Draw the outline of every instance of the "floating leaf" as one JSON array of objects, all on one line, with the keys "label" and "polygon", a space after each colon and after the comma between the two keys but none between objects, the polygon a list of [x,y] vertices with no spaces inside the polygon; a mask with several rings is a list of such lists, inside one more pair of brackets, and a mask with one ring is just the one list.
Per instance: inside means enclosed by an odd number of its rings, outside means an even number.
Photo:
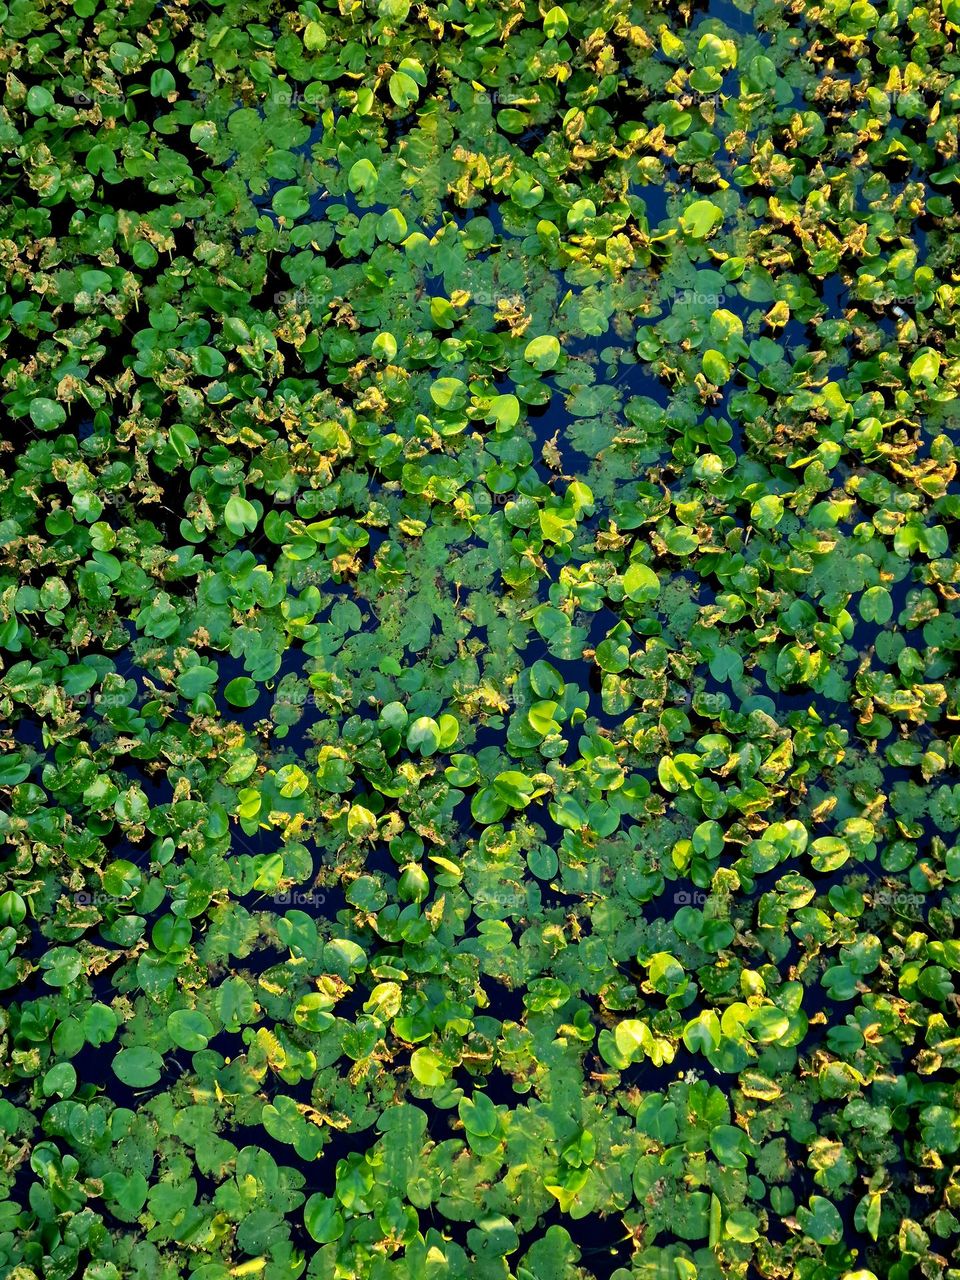
[{"label": "floating leaf", "polygon": [[561,353],[561,347],[557,338],[551,335],[544,335],[533,338],[527,345],[524,352],[524,359],[538,371],[547,371],[553,369],[558,363]]},{"label": "floating leaf", "polygon": [[243,709],[251,706],[259,699],[260,690],[254,681],[248,677],[242,676],[235,678],[228,683],[224,690],[224,697],[232,706]]},{"label": "floating leaf", "polygon": [[709,200],[703,199],[693,202],[684,209],[680,216],[680,223],[684,233],[696,239],[702,239],[708,235],[722,218],[722,212],[719,207]]}]

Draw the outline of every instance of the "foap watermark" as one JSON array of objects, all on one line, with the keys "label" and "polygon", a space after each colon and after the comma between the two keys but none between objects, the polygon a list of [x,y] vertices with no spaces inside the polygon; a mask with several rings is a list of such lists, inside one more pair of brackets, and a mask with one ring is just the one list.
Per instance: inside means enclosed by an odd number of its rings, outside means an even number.
[{"label": "foap watermark", "polygon": [[701,907],[708,901],[710,895],[701,890],[680,890],[673,894],[673,901],[676,906],[689,905]]},{"label": "foap watermark", "polygon": [[[693,286],[663,292],[662,296],[665,301],[669,299],[672,307],[688,306],[700,309],[707,307],[715,309],[723,304],[726,294],[723,288],[716,291],[701,289]],[[636,268],[630,268],[624,273],[623,281],[629,289],[645,289],[649,287],[649,274]]]},{"label": "foap watermark", "polygon": [[321,906],[326,903],[327,897],[325,893],[316,889],[291,888],[278,891],[267,895],[270,901],[278,906],[287,907]]},{"label": "foap watermark", "polygon": [[523,104],[529,101],[524,93],[510,89],[493,89],[481,91],[475,94],[475,101],[479,104],[487,104],[497,106],[510,106]]},{"label": "foap watermark", "polygon": [[871,897],[874,907],[915,907],[919,908],[925,902],[924,895],[913,892],[890,890],[881,888],[872,892]]},{"label": "foap watermark", "polygon": [[524,297],[520,294],[507,294],[481,289],[470,291],[470,302],[479,306],[497,307],[501,305],[518,309],[524,307]]},{"label": "foap watermark", "polygon": [[279,291],[273,295],[274,304],[280,307],[289,306],[299,311],[319,304],[323,301],[320,295],[308,289],[299,288],[295,290]]},{"label": "foap watermark", "polygon": [[714,308],[719,307],[724,299],[724,293],[703,292],[693,289],[678,290],[674,297],[674,305],[681,305],[701,307],[708,306]]},{"label": "foap watermark", "polygon": [[302,688],[297,687],[285,691],[276,698],[276,702],[298,707],[312,706],[319,709],[326,709],[329,704],[329,694],[310,688]]},{"label": "foap watermark", "polygon": [[129,693],[118,692],[114,693],[103,693],[91,690],[75,694],[67,695],[65,701],[70,708],[75,709],[92,706],[101,709],[107,709],[131,705],[131,698]]},{"label": "foap watermark", "polygon": [[108,104],[115,107],[122,107],[126,99],[114,93],[99,93],[89,88],[68,94],[69,100],[74,107],[81,108],[89,108],[95,105],[104,105]]},{"label": "foap watermark", "polygon": [[[516,503],[529,496],[517,490],[505,492],[495,492],[484,490],[487,494],[493,507],[504,507],[511,503]],[[556,480],[559,473],[559,468],[557,473],[551,472],[544,477],[544,482],[550,486]]]},{"label": "foap watermark", "polygon": [[[270,106],[308,106],[315,105],[299,87],[284,82],[267,89],[262,95],[255,92],[245,97],[245,105],[263,108]],[[201,90],[189,96],[188,101],[201,107],[205,107],[210,103],[223,102],[223,95],[221,91],[208,91]]]},{"label": "foap watermark", "polygon": [[283,86],[269,91],[263,100],[264,104],[270,103],[279,106],[293,106],[307,103],[307,100],[303,92],[293,86]]},{"label": "foap watermark", "polygon": [[474,896],[474,905],[498,910],[516,911],[525,909],[528,904],[527,893],[517,890],[504,888],[500,889],[481,889]]},{"label": "foap watermark", "polygon": [[96,907],[107,904],[117,905],[118,898],[104,891],[90,890],[82,890],[69,893],[66,896],[73,905],[79,907]]}]

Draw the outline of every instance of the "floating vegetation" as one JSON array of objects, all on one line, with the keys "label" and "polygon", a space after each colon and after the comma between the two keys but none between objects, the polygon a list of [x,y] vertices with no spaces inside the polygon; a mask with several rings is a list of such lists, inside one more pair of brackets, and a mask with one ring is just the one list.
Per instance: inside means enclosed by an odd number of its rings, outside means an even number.
[{"label": "floating vegetation", "polygon": [[511,0],[150,3],[1,3],[0,304],[0,881],[0,1270],[10,1280],[720,1280],[955,1280],[960,1217],[960,1041],[954,973],[960,968],[960,567],[956,547],[960,358],[960,2],[698,4]]}]

